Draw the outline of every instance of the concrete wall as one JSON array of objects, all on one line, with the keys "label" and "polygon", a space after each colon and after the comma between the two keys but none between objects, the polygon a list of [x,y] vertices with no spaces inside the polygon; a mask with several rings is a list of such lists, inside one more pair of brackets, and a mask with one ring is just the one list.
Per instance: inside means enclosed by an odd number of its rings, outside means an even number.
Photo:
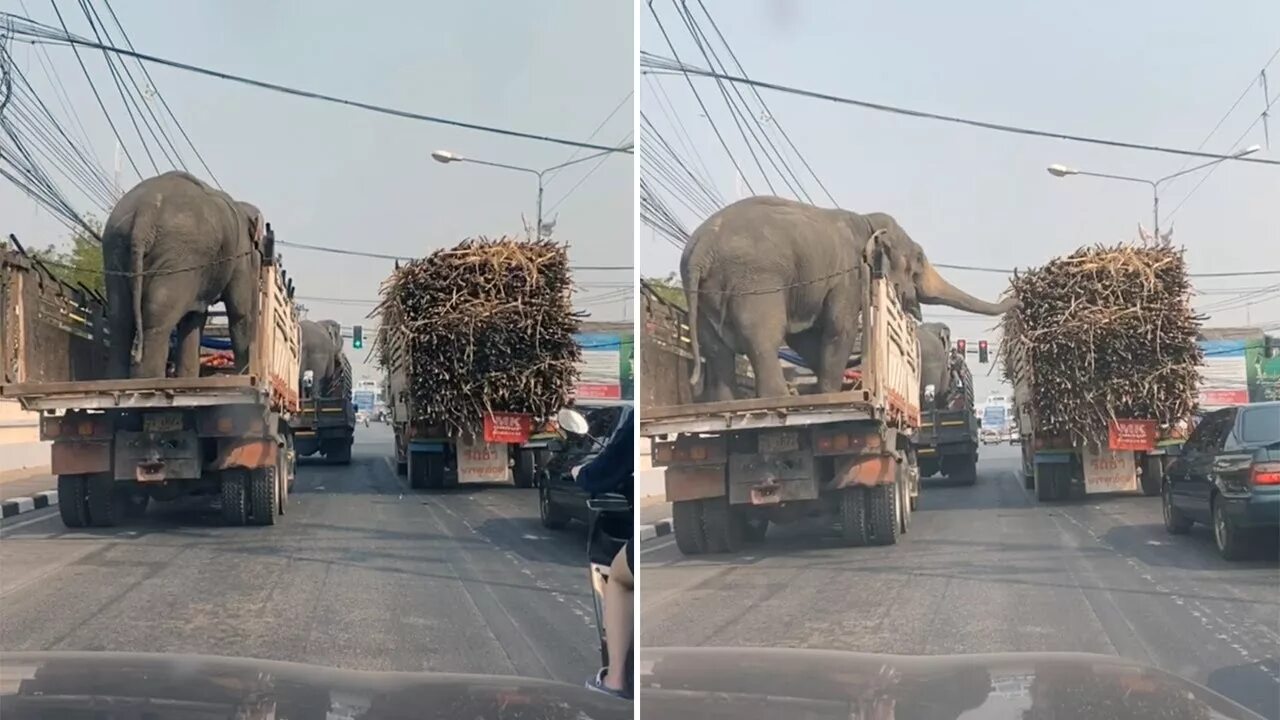
[{"label": "concrete wall", "polygon": [[40,468],[47,467],[49,460],[49,452],[48,443],[39,441],[38,418],[36,413],[25,411],[13,400],[0,400],[0,472],[29,468]]}]

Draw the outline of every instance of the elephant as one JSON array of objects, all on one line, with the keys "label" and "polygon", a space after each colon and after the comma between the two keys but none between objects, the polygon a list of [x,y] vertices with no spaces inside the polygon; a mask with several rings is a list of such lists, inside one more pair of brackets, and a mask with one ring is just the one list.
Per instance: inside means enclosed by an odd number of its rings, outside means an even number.
[{"label": "elephant", "polygon": [[340,325],[332,320],[318,321],[304,320],[301,324],[301,359],[300,366],[303,377],[309,370],[312,374],[313,392],[316,396],[328,397],[332,390],[331,386],[338,364],[338,357],[342,352],[340,330]]},{"label": "elephant", "polygon": [[733,399],[735,354],[747,355],[754,372],[758,398],[787,396],[788,390],[776,352],[784,343],[796,351],[816,373],[818,393],[840,390],[846,364],[858,335],[861,306],[861,259],[869,239],[880,232],[885,250],[885,270],[907,311],[919,320],[921,304],[942,305],[985,315],[1000,315],[1014,306],[1014,298],[998,304],[980,300],[953,286],[932,266],[923,251],[890,214],[879,213],[861,214],[838,209],[829,209],[775,197],[759,196],[740,200],[721,209],[696,228],[682,254],[680,269],[688,310],[694,367],[690,380],[695,386],[701,377],[704,354],[707,368],[702,400]]},{"label": "elephant", "polygon": [[226,307],[235,369],[243,373],[248,366],[266,227],[261,210],[210,186],[186,172],[172,171],[141,181],[117,202],[104,227],[102,245],[111,338],[111,378],[164,378],[172,333],[177,330],[176,374],[180,377],[199,376],[199,339],[209,307],[221,301]]},{"label": "elephant", "polygon": [[[951,356],[950,331],[948,326],[942,323],[931,322],[918,324],[917,335],[920,346],[920,400],[922,409],[941,409],[945,406],[951,390]],[[929,385],[933,386],[933,407],[925,407],[925,390]]]}]

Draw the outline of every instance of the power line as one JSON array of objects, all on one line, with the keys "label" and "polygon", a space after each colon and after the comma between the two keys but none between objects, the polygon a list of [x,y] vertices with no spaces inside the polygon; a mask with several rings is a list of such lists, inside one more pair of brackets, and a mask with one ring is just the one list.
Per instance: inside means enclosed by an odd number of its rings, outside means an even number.
[{"label": "power line", "polygon": [[[1231,146],[1231,152],[1238,152],[1237,148],[1241,145],[1244,139],[1253,129],[1257,124],[1265,119],[1269,110],[1280,98],[1280,93],[1274,98],[1270,99],[1264,110],[1241,134]],[[1166,217],[1170,220],[1178,211],[1213,174],[1222,163],[1218,163],[1209,169]]]},{"label": "power line", "polygon": [[48,34],[39,23],[7,13],[0,13],[0,17],[10,22],[19,21],[15,34],[29,37],[25,42],[35,45],[65,45],[103,50],[125,56],[195,73],[300,97],[324,101],[387,115],[501,135],[592,150],[632,154],[632,147],[612,147],[545,135],[456,120],[364,102],[254,79],[92,41],[72,35],[64,28],[64,34]]},{"label": "power line", "polygon": [[[586,141],[592,140],[596,135],[609,121],[634,95],[634,88],[627,94],[596,127],[586,139]],[[549,182],[576,158],[581,153],[581,148],[575,150],[566,160],[548,174],[545,182]],[[626,137],[620,144],[626,141]]]},{"label": "power line", "polygon": [[[551,205],[544,213],[544,215],[552,212],[562,204],[588,179],[601,167],[605,161],[609,159],[609,155],[602,155],[590,169],[560,198]],[[629,141],[632,136],[632,132],[630,130],[619,142],[620,145]]]},{"label": "power line", "polygon": [[[277,245],[349,256],[365,257],[388,260],[411,261],[422,259],[418,257],[406,256],[352,250],[287,241],[277,240]],[[571,270],[584,271],[630,271],[635,268],[631,265],[620,266],[608,265],[571,265]]]},{"label": "power line", "polygon": [[[1189,273],[1188,276],[1201,278],[1220,277],[1224,278],[1231,277],[1263,276],[1280,275],[1280,269],[1272,270],[1202,273]],[[1003,274],[1007,275],[1015,273],[1015,269],[939,263],[930,263],[935,267],[947,269]]]},{"label": "power line", "polygon": [[642,71],[662,75],[680,74],[686,76],[698,76],[745,84],[774,91],[854,106],[881,112],[952,123],[1007,133],[1130,149],[1194,157],[1269,165],[1280,165],[1280,161],[1253,157],[1224,155],[1160,146],[1021,127],[887,105],[779,84],[719,73],[661,58],[642,52],[641,65]]}]

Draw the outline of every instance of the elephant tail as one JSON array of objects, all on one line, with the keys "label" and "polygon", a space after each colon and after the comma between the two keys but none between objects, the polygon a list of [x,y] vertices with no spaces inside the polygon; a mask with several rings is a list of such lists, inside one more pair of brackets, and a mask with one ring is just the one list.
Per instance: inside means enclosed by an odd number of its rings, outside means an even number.
[{"label": "elephant tail", "polygon": [[701,269],[697,261],[687,263],[686,272],[682,273],[683,285],[688,312],[688,321],[691,340],[691,351],[693,362],[693,367],[689,381],[691,385],[697,385],[701,378],[702,360],[700,352],[698,328],[698,306]]},{"label": "elephant tail", "polygon": [[131,358],[134,365],[141,363],[143,356],[143,322],[142,303],[144,251],[136,237],[130,248],[131,288],[132,309],[134,322],[134,334],[131,352]]}]

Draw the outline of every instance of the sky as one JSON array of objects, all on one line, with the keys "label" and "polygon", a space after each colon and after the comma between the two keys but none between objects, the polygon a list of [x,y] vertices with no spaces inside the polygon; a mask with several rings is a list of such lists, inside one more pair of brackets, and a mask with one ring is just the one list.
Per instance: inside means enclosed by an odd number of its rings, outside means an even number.
[{"label": "sky", "polygon": [[[632,132],[634,69],[634,10],[631,1],[563,0],[554,3],[470,2],[380,2],[379,11],[332,0],[292,3],[221,0],[215,3],[146,3],[117,0],[111,3],[137,51],[270,82],[465,121],[615,146]],[[439,164],[429,156],[437,148],[484,160],[540,169],[569,160],[574,148],[391,117],[286,95],[158,66],[148,67],[157,87],[225,190],[260,207],[280,240],[417,257],[474,235],[518,234],[535,216],[536,182],[532,175],[465,163]],[[616,153],[603,162],[587,161],[548,177],[544,201],[547,217],[557,219],[553,237],[569,244],[572,264],[632,266],[633,156]],[[363,323],[392,262],[281,247],[285,266],[311,319],[334,319],[346,326]],[[60,80],[104,170],[113,171],[114,137],[70,48],[13,46],[16,62],[58,115],[56,92],[41,64],[44,54]],[[68,231],[12,185],[0,180],[0,216],[25,245],[41,247],[68,237]],[[582,271],[579,304],[597,320],[632,319],[631,271]],[[99,52],[80,51],[144,177],[156,174],[147,163]],[[0,9],[57,26],[57,18],[45,0],[0,0]],[[72,32],[91,37],[88,22],[74,3],[61,9]],[[376,377],[365,352],[347,350],[359,377]],[[126,190],[140,179],[124,161],[120,182]],[[73,192],[72,202],[82,211],[93,207]],[[186,161],[202,177],[206,175],[189,151]],[[92,2],[113,30],[102,0]],[[341,298],[365,302],[332,302],[313,298]]]},{"label": "sky", "polygon": [[[1217,4],[1147,0],[1128,2],[1032,3],[1019,0],[884,2],[738,0],[704,2],[749,77],[887,104],[1026,127],[1195,150],[1251,82],[1254,86],[1203,148],[1223,154],[1256,143],[1265,147],[1253,156],[1280,160],[1280,103],[1271,110],[1272,148],[1266,149],[1261,122],[1245,133],[1266,105],[1257,74],[1280,45],[1280,4],[1270,0],[1240,0],[1224,13]],[[1044,169],[1055,162],[1088,171],[1156,179],[1193,165],[1182,157],[1012,135],[865,110],[762,90],[774,122],[785,131],[842,208],[892,213],[934,262],[1007,268],[1037,266],[1083,245],[1136,239],[1138,223],[1152,227],[1152,197],[1146,185],[1085,177],[1054,178]],[[1162,231],[1173,226],[1173,243],[1185,246],[1191,273],[1280,269],[1280,167],[1225,163],[1174,213],[1202,173],[1161,185]],[[744,171],[741,183],[683,77],[647,75],[639,82],[640,107],[672,144],[681,136],[662,112],[667,97],[726,202],[753,193],[768,195],[712,79],[692,80]],[[1209,325],[1280,325],[1280,275],[1199,280],[1196,306],[1211,314]],[[638,231],[639,268],[644,276],[664,276],[678,268],[679,250],[646,227]],[[926,307],[925,319],[947,322],[956,338],[997,340],[993,319]],[[707,66],[669,0],[652,3],[682,60]],[[993,300],[1007,285],[1007,275],[949,270],[946,277],[971,293]],[[666,57],[673,55],[646,6],[642,9],[640,49]],[[998,371],[972,364],[979,399],[999,388]],[[673,204],[690,232],[705,219]],[[1279,58],[1270,64],[1270,93],[1280,94]],[[833,205],[810,177],[805,186],[822,205]],[[1246,306],[1239,294],[1275,285]],[[715,36],[695,2],[690,3],[705,32]]]}]

